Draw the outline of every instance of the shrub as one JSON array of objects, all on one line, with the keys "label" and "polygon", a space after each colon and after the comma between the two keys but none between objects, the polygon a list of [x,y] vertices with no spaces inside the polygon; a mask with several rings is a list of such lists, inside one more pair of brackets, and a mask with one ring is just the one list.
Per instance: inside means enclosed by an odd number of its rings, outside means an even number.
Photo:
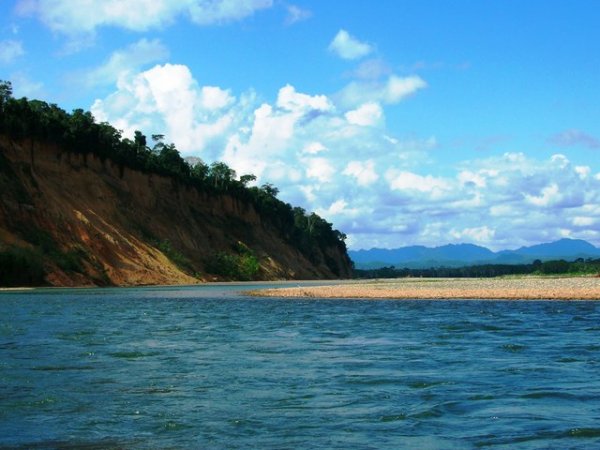
[{"label": "shrub", "polygon": [[231,280],[250,281],[256,279],[260,269],[260,265],[258,260],[250,248],[241,242],[237,242],[234,246],[234,249],[237,254],[225,252],[217,252],[205,263],[206,271],[211,274],[217,275]]}]

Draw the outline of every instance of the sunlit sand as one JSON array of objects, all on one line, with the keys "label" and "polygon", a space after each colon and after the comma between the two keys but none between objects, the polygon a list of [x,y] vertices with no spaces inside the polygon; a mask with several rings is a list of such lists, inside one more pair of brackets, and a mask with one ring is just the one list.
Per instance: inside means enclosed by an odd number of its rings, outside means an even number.
[{"label": "sunlit sand", "polygon": [[467,279],[411,278],[365,281],[328,286],[302,286],[291,288],[272,289],[253,291],[251,295],[277,297],[326,298],[371,298],[394,299],[560,299],[565,300],[574,299],[600,300],[600,277],[510,277],[506,278],[471,278]]}]

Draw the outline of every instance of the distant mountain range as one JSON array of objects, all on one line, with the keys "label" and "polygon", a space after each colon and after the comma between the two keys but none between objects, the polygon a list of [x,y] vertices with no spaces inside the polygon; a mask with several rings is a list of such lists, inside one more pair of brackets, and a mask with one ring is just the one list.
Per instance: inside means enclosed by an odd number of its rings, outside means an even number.
[{"label": "distant mountain range", "polygon": [[433,248],[422,246],[411,246],[394,249],[384,249],[374,248],[369,250],[347,251],[357,269],[373,269],[392,265],[399,268],[459,267],[482,264],[523,264],[530,263],[537,259],[544,261],[557,259],[574,260],[578,258],[600,258],[600,249],[586,241],[574,239],[562,239],[554,242],[525,247],[514,250],[506,250],[494,252],[484,247],[471,244],[450,244]]}]

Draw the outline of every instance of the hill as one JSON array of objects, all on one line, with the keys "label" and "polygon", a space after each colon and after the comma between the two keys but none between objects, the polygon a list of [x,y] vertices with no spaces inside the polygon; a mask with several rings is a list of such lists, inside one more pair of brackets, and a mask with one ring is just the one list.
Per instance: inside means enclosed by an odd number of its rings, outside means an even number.
[{"label": "hill", "polygon": [[554,242],[525,247],[514,250],[506,250],[494,252],[484,247],[468,244],[448,245],[431,248],[420,246],[413,246],[394,249],[377,249],[349,251],[349,255],[358,269],[372,269],[387,266],[394,266],[400,268],[456,267],[485,264],[524,264],[531,263],[537,259],[544,261],[560,259],[573,260],[580,258],[595,258],[600,257],[600,250],[586,241],[573,239],[562,239]]},{"label": "hill", "polygon": [[90,114],[77,110],[69,115],[55,105],[23,99],[16,100],[6,95],[0,101],[0,277],[0,285],[47,285],[60,286],[198,283],[205,280],[308,279],[350,277],[351,267],[342,235],[321,218],[276,199],[277,189],[270,185],[247,187],[246,183],[254,178],[250,174],[239,177],[222,162],[207,166],[200,161],[191,166],[182,159],[172,144],[163,144],[159,136],[153,149],[147,146],[145,136],[137,132],[135,141],[121,138],[120,133],[108,124],[96,124]]}]

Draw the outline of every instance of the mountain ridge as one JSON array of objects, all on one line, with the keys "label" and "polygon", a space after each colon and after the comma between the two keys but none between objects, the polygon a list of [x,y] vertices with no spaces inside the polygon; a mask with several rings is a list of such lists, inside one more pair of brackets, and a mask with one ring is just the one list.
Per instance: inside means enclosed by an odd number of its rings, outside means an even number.
[{"label": "mountain ridge", "polygon": [[448,244],[436,247],[427,247],[418,245],[388,249],[373,248],[368,250],[349,250],[348,253],[358,269],[371,269],[392,265],[399,267],[415,268],[436,267],[456,267],[480,264],[521,264],[530,263],[537,259],[544,261],[552,259],[573,259],[591,257],[600,257],[600,249],[585,240],[577,239],[563,238],[556,241],[529,246],[525,246],[512,250],[503,250],[495,252],[485,247],[472,244]]}]

